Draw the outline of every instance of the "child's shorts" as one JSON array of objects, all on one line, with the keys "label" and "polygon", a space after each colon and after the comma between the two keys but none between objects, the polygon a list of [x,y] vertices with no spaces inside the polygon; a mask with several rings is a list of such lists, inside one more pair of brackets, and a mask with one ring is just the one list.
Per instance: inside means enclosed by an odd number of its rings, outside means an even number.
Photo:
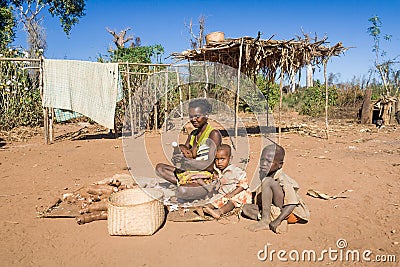
[{"label": "child's shorts", "polygon": [[[292,212],[292,213],[288,215],[285,219],[289,224],[300,223],[305,221],[297,216]],[[279,208],[274,205],[271,205],[271,209],[270,216],[271,221],[275,220],[280,214],[281,212]],[[259,219],[261,219],[261,213],[259,213],[258,218]]]},{"label": "child's shorts", "polygon": [[298,222],[302,219],[300,218],[294,214],[292,212],[286,219],[289,224],[299,223]]}]

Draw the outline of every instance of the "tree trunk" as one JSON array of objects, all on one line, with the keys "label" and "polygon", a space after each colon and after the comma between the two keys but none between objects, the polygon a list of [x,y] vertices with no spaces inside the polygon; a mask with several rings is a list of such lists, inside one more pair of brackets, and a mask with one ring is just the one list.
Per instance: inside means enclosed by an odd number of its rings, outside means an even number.
[{"label": "tree trunk", "polygon": [[372,89],[367,89],[365,93],[361,110],[361,123],[364,124],[368,124],[372,123],[371,118],[371,110],[370,112],[371,101]]},{"label": "tree trunk", "polygon": [[290,76],[290,84],[291,82],[290,88],[290,92],[293,93],[295,92],[296,88],[296,72],[293,70],[292,69]]},{"label": "tree trunk", "polygon": [[308,64],[307,67],[306,85],[307,88],[313,86],[313,69],[311,64]]}]

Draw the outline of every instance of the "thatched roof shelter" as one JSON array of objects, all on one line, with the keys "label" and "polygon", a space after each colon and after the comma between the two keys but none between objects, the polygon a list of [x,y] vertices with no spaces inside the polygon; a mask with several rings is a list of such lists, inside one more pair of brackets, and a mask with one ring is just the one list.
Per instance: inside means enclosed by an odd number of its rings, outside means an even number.
[{"label": "thatched roof shelter", "polygon": [[177,60],[204,61],[216,62],[230,66],[239,70],[239,62],[241,62],[240,67],[242,73],[252,77],[261,70],[268,79],[272,81],[275,77],[278,69],[282,68],[284,73],[289,74],[297,71],[301,68],[309,64],[314,65],[319,65],[333,56],[338,56],[349,48],[344,48],[341,42],[329,47],[326,36],[318,41],[316,37],[313,41],[306,34],[304,38],[299,37],[291,40],[271,40],[273,39],[262,40],[259,33],[257,38],[248,37],[234,38],[229,38],[218,41],[209,41],[205,46],[198,49],[188,50],[178,53],[172,53],[171,56]]},{"label": "thatched roof shelter", "polygon": [[[280,143],[281,123],[282,93],[284,74],[288,75],[292,77],[303,67],[309,65],[316,65],[323,64],[326,90],[325,101],[326,127],[326,136],[328,139],[328,86],[326,76],[326,68],[328,60],[333,56],[338,56],[349,48],[344,48],[341,42],[329,47],[327,37],[318,40],[317,36],[313,39],[306,35],[289,40],[272,40],[273,36],[270,39],[262,40],[259,32],[257,38],[248,37],[234,38],[224,38],[224,33],[220,32],[214,32],[206,36],[206,45],[197,49],[186,50],[179,53],[172,53],[171,56],[177,60],[202,61],[217,62],[238,69],[238,77],[242,73],[254,78],[261,71],[269,81],[274,82],[279,70],[280,76],[280,91],[279,114],[279,141]],[[240,98],[236,97],[235,118],[237,118],[239,99]],[[237,124],[235,119],[235,136],[237,136]],[[237,96],[240,89],[240,85],[238,81],[237,90]]]}]

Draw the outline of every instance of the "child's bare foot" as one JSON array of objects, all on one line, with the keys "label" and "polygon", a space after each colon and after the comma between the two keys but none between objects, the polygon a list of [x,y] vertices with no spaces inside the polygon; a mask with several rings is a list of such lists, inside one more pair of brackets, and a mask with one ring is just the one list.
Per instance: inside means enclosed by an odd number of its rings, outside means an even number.
[{"label": "child's bare foot", "polygon": [[283,234],[288,232],[288,225],[287,220],[283,220],[276,228],[274,232],[278,234]]},{"label": "child's bare foot", "polygon": [[249,231],[255,232],[263,230],[267,230],[271,229],[269,227],[269,222],[261,220],[256,223],[254,223],[246,227]]},{"label": "child's bare foot", "polygon": [[205,206],[204,208],[203,206],[203,211],[208,214],[212,216],[212,217],[216,219],[220,219],[221,217],[221,215],[219,211],[217,210],[215,210],[209,207],[210,206]]}]

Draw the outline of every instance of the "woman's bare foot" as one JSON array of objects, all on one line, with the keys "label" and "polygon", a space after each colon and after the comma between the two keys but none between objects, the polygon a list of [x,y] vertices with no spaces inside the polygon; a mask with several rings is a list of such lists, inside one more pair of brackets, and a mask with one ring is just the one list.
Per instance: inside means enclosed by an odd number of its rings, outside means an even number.
[{"label": "woman's bare foot", "polygon": [[256,223],[254,223],[246,227],[249,231],[255,232],[263,230],[267,230],[271,229],[269,227],[269,222],[261,220]]},{"label": "woman's bare foot", "polygon": [[216,219],[220,219],[221,218],[221,214],[220,214],[219,210],[212,209],[212,208],[208,206],[204,206],[206,207],[203,207],[203,211],[208,214],[212,216],[212,217]]}]

